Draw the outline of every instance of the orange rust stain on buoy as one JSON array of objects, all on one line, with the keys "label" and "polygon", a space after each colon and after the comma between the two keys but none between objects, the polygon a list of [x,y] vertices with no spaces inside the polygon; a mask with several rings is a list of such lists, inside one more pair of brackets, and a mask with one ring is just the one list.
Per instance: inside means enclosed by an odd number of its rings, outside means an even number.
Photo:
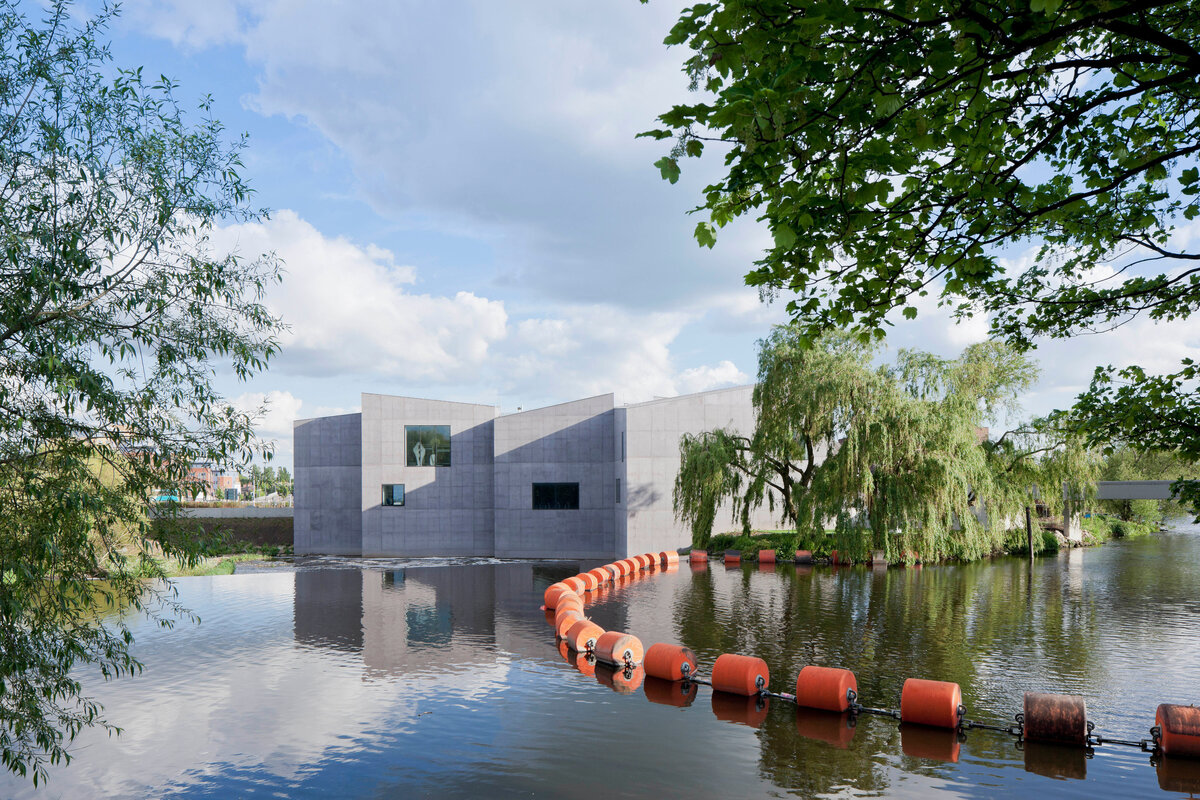
[{"label": "orange rust stain on buoy", "polygon": [[594,648],[595,643],[604,632],[602,628],[588,620],[582,619],[573,624],[568,630],[567,635],[564,637],[569,647],[577,652],[588,651]]},{"label": "orange rust stain on buoy", "polygon": [[683,708],[689,706],[694,702],[698,692],[698,684],[692,682],[670,681],[654,677],[647,672],[643,686],[643,690],[648,700],[653,703]]},{"label": "orange rust stain on buoy", "polygon": [[664,680],[679,681],[696,673],[697,663],[696,655],[689,648],[678,645],[663,643],[654,643],[644,653],[643,663],[648,675]]},{"label": "orange rust stain on buoy", "polygon": [[803,737],[822,741],[840,749],[846,749],[853,738],[856,730],[854,717],[849,714],[842,714],[813,708],[797,707],[796,730]]},{"label": "orange rust stain on buoy", "polygon": [[910,678],[904,684],[901,696],[901,721],[944,728],[956,728],[961,721],[960,708],[962,704],[960,687],[957,683]]},{"label": "orange rust stain on buoy", "polygon": [[712,693],[712,709],[715,715],[719,720],[747,725],[753,728],[759,728],[766,719],[768,711],[768,701],[766,697],[758,696],[737,696],[717,691]]},{"label": "orange rust stain on buoy", "polygon": [[851,691],[857,696],[857,684],[855,675],[849,670],[810,665],[803,667],[797,678],[795,692],[797,705],[805,707],[840,713],[849,709],[851,702]]},{"label": "orange rust stain on buoy", "polygon": [[1087,743],[1086,703],[1084,698],[1077,696],[1043,693],[1027,692],[1024,696],[1023,721],[1023,737],[1029,740],[1083,745]]},{"label": "orange rust stain on buoy", "polygon": [[1161,703],[1156,710],[1155,724],[1160,730],[1159,744],[1164,754],[1194,758],[1200,758],[1200,707]]},{"label": "orange rust stain on buoy", "polygon": [[641,641],[635,636],[618,631],[607,631],[597,639],[594,649],[595,654],[598,660],[610,664],[635,666],[643,663],[644,651]]},{"label": "orange rust stain on buoy", "polygon": [[952,763],[958,763],[961,745],[957,729],[935,729],[921,725],[904,723],[900,725],[902,751],[909,757],[942,761]]},{"label": "orange rust stain on buoy", "polygon": [[764,564],[772,564],[776,563],[776,551],[772,549],[768,550],[760,550],[758,554],[758,562]]},{"label": "orange rust stain on buoy", "polygon": [[767,664],[760,658],[735,654],[721,654],[712,667],[710,677],[713,689],[717,691],[748,696],[754,695],[769,686],[769,670]]}]

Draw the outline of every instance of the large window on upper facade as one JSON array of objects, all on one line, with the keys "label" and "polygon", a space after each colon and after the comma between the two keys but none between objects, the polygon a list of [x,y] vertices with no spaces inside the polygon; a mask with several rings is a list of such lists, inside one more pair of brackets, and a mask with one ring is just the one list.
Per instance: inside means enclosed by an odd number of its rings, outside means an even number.
[{"label": "large window on upper facade", "polygon": [[532,483],[532,508],[536,510],[579,510],[579,483]]},{"label": "large window on upper facade", "polygon": [[405,489],[404,484],[382,484],[382,499],[381,504],[384,506],[405,506]]},{"label": "large window on upper facade", "polygon": [[410,467],[423,466],[431,466],[446,467],[451,466],[451,444],[450,425],[405,425],[406,465]]}]

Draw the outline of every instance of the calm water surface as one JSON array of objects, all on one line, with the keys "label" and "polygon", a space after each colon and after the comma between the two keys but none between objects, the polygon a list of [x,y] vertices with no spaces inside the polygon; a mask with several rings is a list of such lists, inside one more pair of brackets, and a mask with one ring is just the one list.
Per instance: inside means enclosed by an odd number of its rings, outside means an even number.
[{"label": "calm water surface", "polygon": [[[49,785],[37,792],[16,777],[0,776],[0,796],[77,797],[654,797],[1022,797],[1172,797],[1200,791],[1200,765],[1151,765],[1149,754],[1110,744],[1085,752],[1019,748],[1011,736],[972,729],[963,739],[900,728],[893,719],[863,715],[852,728],[841,718],[798,713],[794,705],[774,699],[767,705],[650,681],[628,688],[621,674],[563,657],[539,606],[544,587],[579,570],[580,563],[347,562],[330,560],[291,571],[177,580],[181,601],[203,620],[166,630],[138,623],[136,652],[146,665],[143,675],[107,683],[81,675],[124,733],[115,738],[92,730],[79,738],[72,765],[53,771]],[[603,628],[630,631],[644,640],[687,643],[707,666],[722,652],[754,653],[768,661],[776,691],[792,691],[798,669],[809,663],[852,668],[865,705],[894,708],[905,677],[959,681],[970,719],[1008,724],[1028,689],[1084,695],[1098,734],[1145,739],[1158,702],[1200,703],[1200,529],[1182,525],[1172,533],[1039,560],[1033,568],[1020,559],[918,569],[709,567],[649,575],[602,593],[588,611]]]}]

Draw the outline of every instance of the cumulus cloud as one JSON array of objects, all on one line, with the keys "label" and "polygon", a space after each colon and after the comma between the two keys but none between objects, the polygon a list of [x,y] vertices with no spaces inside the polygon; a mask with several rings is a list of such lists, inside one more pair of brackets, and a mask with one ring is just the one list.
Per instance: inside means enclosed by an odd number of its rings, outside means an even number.
[{"label": "cumulus cloud", "polygon": [[214,246],[236,250],[248,256],[273,250],[285,263],[287,272],[283,285],[273,288],[266,303],[291,329],[282,337],[283,351],[272,371],[331,378],[348,374],[368,374],[450,382],[474,371],[488,356],[489,347],[506,334],[507,315],[502,304],[462,290],[448,297],[411,291],[416,278],[415,268],[397,264],[391,252],[375,246],[359,246],[341,237],[329,238],[286,209],[267,222],[236,225],[218,230],[213,237]]}]

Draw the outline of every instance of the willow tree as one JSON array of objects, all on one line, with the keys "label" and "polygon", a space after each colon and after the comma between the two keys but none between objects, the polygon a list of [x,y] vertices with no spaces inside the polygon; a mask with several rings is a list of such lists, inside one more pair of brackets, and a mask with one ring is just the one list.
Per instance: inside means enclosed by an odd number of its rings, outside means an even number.
[{"label": "willow tree", "polygon": [[1030,502],[1035,486],[1046,487],[1071,473],[1077,480],[1085,449],[1044,426],[1027,426],[989,443],[980,431],[988,421],[1015,413],[1017,396],[1035,380],[1037,369],[1026,357],[1001,344],[989,342],[969,347],[958,359],[943,359],[917,351],[901,351],[894,366],[872,367],[877,350],[848,335],[827,335],[811,343],[797,326],[778,327],[760,346],[758,381],[753,396],[757,420],[752,435],[719,429],[681,438],[681,464],[674,490],[675,513],[692,527],[694,546],[706,546],[720,505],[728,502],[747,531],[751,511],[765,505],[802,536],[819,536],[832,524],[839,549],[857,557],[880,548],[894,561],[919,555],[928,558],[976,558],[1000,547],[1008,526]]},{"label": "willow tree", "polygon": [[[74,24],[64,2],[25,5],[0,1],[0,440],[0,758],[7,768],[40,781],[49,765],[69,758],[69,741],[87,725],[108,724],[81,682],[84,676],[107,677],[138,670],[125,614],[105,618],[104,609],[142,610],[170,623],[170,596],[152,591],[144,578],[161,574],[157,554],[193,557],[197,550],[178,521],[151,508],[151,497],[186,492],[188,466],[198,458],[220,463],[247,458],[258,451],[248,415],[233,410],[213,385],[218,367],[242,379],[262,369],[275,349],[279,324],[262,304],[262,292],[279,277],[275,259],[213,251],[207,234],[216,224],[258,219],[240,174],[240,141],[229,141],[203,101],[194,117],[183,112],[168,81],[143,82],[140,71],[114,69],[102,37],[108,13]],[[46,14],[41,22],[27,20],[25,12]],[[157,513],[163,534],[149,524]]]}]

